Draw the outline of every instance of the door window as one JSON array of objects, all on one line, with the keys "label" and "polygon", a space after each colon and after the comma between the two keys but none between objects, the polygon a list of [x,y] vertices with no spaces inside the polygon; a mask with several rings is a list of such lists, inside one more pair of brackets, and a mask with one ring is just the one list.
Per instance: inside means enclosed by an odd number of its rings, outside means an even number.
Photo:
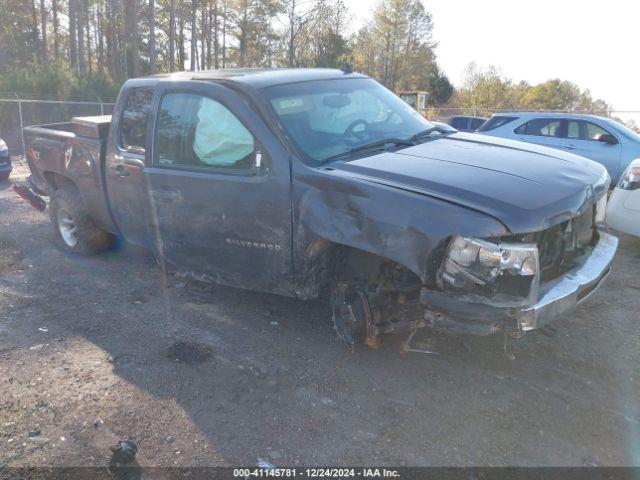
[{"label": "door window", "polygon": [[561,119],[553,119],[541,118],[532,120],[522,125],[515,130],[515,134],[551,137],[561,137]]},{"label": "door window", "polygon": [[146,138],[147,123],[149,111],[154,90],[147,88],[132,89],[127,98],[120,122],[120,148],[135,153],[145,154]]},{"label": "door window", "polygon": [[171,93],[163,97],[157,119],[155,158],[154,163],[159,165],[170,166],[234,168],[250,168],[254,149],[254,137],[233,113],[222,104],[210,98],[201,95],[181,93]]},{"label": "door window", "polygon": [[489,120],[485,122],[478,128],[478,132],[483,132],[492,130],[502,126],[511,122],[517,119],[517,117],[497,116],[492,116]]},{"label": "door window", "polygon": [[568,123],[567,138],[579,140],[598,141],[599,137],[604,134],[608,134],[611,133],[599,126],[591,122],[579,120],[569,120]]},{"label": "door window", "polygon": [[609,134],[609,132],[603,128],[593,123],[589,122],[585,122],[586,140],[597,141],[601,135]]},{"label": "door window", "polygon": [[585,139],[586,134],[585,133],[585,122],[576,120],[569,120],[567,127],[567,138],[572,139]]},{"label": "door window", "polygon": [[480,119],[472,119],[471,122],[471,130],[476,131],[484,122],[484,120]]},{"label": "door window", "polygon": [[466,130],[467,128],[467,118],[463,117],[455,117],[450,120],[450,125],[456,129],[461,130]]}]

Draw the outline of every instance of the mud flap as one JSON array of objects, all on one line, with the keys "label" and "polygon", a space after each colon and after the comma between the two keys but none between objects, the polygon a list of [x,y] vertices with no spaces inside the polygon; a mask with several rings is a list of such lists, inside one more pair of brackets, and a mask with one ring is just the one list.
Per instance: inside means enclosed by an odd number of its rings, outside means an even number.
[{"label": "mud flap", "polygon": [[41,197],[32,191],[28,186],[24,185],[20,185],[14,184],[12,187],[14,191],[18,195],[25,200],[35,209],[42,212],[46,209],[46,201]]}]

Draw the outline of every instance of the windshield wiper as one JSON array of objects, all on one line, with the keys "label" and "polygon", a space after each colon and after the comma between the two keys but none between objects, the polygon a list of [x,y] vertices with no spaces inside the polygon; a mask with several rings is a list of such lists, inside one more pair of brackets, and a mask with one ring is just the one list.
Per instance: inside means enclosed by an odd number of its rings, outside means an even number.
[{"label": "windshield wiper", "polygon": [[347,158],[356,153],[382,147],[390,144],[398,146],[413,146],[417,144],[415,142],[429,136],[431,133],[436,132],[443,134],[454,133],[437,126],[435,126],[418,133],[406,139],[394,138],[388,138],[368,143],[348,150],[339,154],[334,155],[321,160],[322,165],[323,164],[343,158]]},{"label": "windshield wiper", "polygon": [[321,161],[322,164],[345,157],[349,157],[355,153],[379,148],[387,145],[408,146],[413,146],[414,142],[410,139],[388,138],[358,146],[341,153],[326,158]]},{"label": "windshield wiper", "polygon": [[423,138],[428,136],[432,133],[434,132],[438,132],[442,134],[450,133],[454,133],[446,130],[440,127],[436,126],[434,126],[418,133],[410,137],[407,141],[415,141]]}]

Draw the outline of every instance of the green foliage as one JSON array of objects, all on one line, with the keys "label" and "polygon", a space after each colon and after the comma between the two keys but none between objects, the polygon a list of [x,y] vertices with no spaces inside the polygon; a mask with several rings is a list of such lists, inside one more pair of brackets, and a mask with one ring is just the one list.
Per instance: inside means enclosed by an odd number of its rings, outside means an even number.
[{"label": "green foliage", "polygon": [[[283,32],[283,52],[287,55],[281,62],[281,66],[312,67],[338,67],[347,60],[349,49],[348,41],[343,35],[348,16],[347,6],[340,0],[317,0],[311,9],[302,15],[293,10],[299,2],[295,0],[288,0],[288,11],[290,24],[287,31]],[[293,55],[293,62],[288,61]],[[290,48],[294,48],[291,56]]]},{"label": "green foliage", "polygon": [[24,1],[16,2],[9,0],[0,0],[0,59],[1,71],[6,70],[16,65],[32,64],[36,62],[39,46],[38,28],[33,18],[33,3]]},{"label": "green foliage", "polygon": [[120,85],[109,78],[108,74],[100,75],[94,74],[81,76],[69,69],[66,65],[48,66],[36,66],[8,69],[0,78],[0,92],[17,92],[26,97],[67,100],[80,99],[89,101],[99,98],[106,102],[112,102],[116,98]]},{"label": "green foliage", "polygon": [[276,36],[274,31],[273,22],[277,15],[283,13],[284,6],[282,0],[234,0],[231,4],[231,33],[235,40],[235,44],[230,50],[231,60],[240,67],[249,66],[268,66],[273,55],[271,45],[275,43]]},{"label": "green foliage", "polygon": [[553,79],[531,87],[523,93],[520,99],[520,104],[525,108],[532,110],[577,110],[581,111],[585,110],[600,114],[607,114],[609,107],[603,100],[594,100],[591,96],[588,90],[582,90],[576,85],[570,82],[557,79]]},{"label": "green foliage", "polygon": [[497,110],[527,110],[544,111],[548,110],[569,111],[586,111],[607,116],[610,106],[602,100],[594,100],[588,90],[583,90],[571,82],[554,79],[532,86],[525,82],[514,83],[493,66],[483,69],[472,63],[467,68],[463,85],[456,93],[453,103],[468,113],[483,115],[488,115]]},{"label": "green foliage", "polygon": [[[35,66],[10,69],[0,76],[0,93],[3,97],[12,98],[11,92],[18,92],[22,99],[88,101],[98,102],[98,98],[105,102],[114,102],[120,86],[106,75],[100,76],[95,74],[81,77],[64,65],[52,66]],[[67,103],[63,104],[22,102],[22,118],[25,125],[65,122],[74,116],[95,115],[101,113],[99,105],[87,105]],[[11,102],[0,102],[0,136],[6,140],[12,149],[20,150],[20,126],[18,104]],[[109,106],[104,106],[104,113],[110,113]]]},{"label": "green foliage", "polygon": [[[610,107],[573,83],[556,79],[532,86],[525,82],[514,83],[494,67],[482,69],[471,63],[463,86],[456,90],[437,64],[432,18],[421,0],[379,0],[368,22],[349,39],[345,35],[351,18],[344,0],[155,0],[153,13],[147,0],[45,0],[43,5],[37,0],[0,0],[0,92],[16,92],[41,98],[114,101],[121,83],[137,71],[143,75],[151,72],[150,35],[153,20],[156,46],[155,64],[158,72],[170,70],[169,47],[173,43],[175,69],[182,70],[191,64],[189,56],[195,55],[197,68],[232,67],[338,67],[345,62],[353,63],[354,70],[370,75],[392,90],[423,90],[428,92],[430,106],[452,105],[471,113],[488,114],[496,110],[578,110],[606,114]],[[175,7],[175,39],[170,39],[170,14],[172,3]],[[46,43],[42,29],[43,19],[47,30]],[[196,40],[196,48],[191,50],[191,38]],[[76,15],[69,16],[71,5]]]},{"label": "green foliage", "polygon": [[419,0],[381,0],[374,12],[372,19],[352,37],[350,44],[352,57],[355,69],[376,78],[393,91],[426,90],[430,92],[432,101],[444,104],[450,97],[454,89],[448,79],[438,68],[434,51],[435,44],[432,39],[433,24],[431,16]]},{"label": "green foliage", "polygon": [[429,74],[427,78],[427,92],[429,92],[429,104],[442,105],[449,101],[455,90],[453,86],[446,75],[439,70],[437,64],[434,64],[432,71]]}]

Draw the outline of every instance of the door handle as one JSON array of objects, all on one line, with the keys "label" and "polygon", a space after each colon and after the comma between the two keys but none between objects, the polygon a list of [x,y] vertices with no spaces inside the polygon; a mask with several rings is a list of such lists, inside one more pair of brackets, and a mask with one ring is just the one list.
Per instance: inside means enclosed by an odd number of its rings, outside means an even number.
[{"label": "door handle", "polygon": [[138,168],[144,168],[144,162],[140,160],[131,158],[124,157],[123,162],[126,165]]},{"label": "door handle", "polygon": [[159,201],[167,203],[176,203],[182,201],[184,198],[180,191],[176,191],[164,189],[157,190],[151,190],[150,193],[153,198]]},{"label": "door handle", "polygon": [[140,168],[144,168],[144,162],[141,160],[135,158],[131,158],[116,154],[113,157],[114,161],[127,165]]},{"label": "door handle", "polygon": [[119,177],[125,177],[130,175],[130,172],[122,165],[120,164],[112,167],[112,171]]},{"label": "door handle", "polygon": [[573,150],[577,148],[573,145],[566,145],[563,147],[569,150]]}]

